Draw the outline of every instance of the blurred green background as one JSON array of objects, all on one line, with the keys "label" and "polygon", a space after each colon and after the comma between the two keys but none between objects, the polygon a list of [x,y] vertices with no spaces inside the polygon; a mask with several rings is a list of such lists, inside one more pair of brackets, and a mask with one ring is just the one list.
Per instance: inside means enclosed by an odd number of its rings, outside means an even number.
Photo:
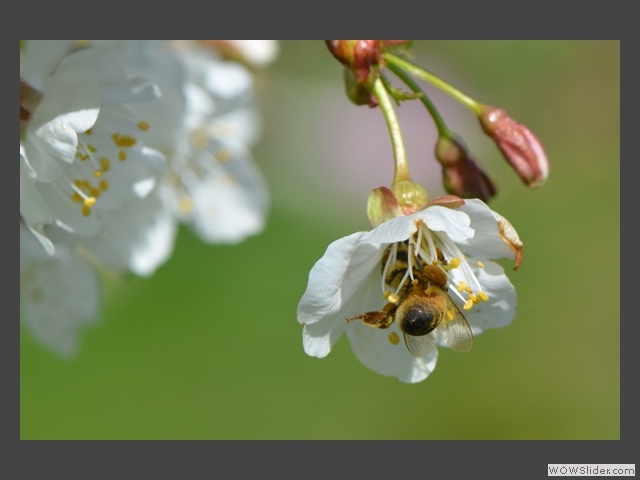
[{"label": "blurred green background", "polygon": [[[332,240],[369,227],[365,211],[368,192],[391,181],[391,149],[380,111],[350,104],[343,92],[341,68],[321,41],[284,41],[279,59],[258,80],[265,121],[264,135],[254,154],[272,188],[272,205],[267,230],[237,246],[205,246],[189,230],[181,229],[173,256],[152,278],[106,282],[102,322],[84,333],[80,355],[66,362],[39,346],[21,326],[20,351],[20,434],[22,439],[620,439],[620,41],[415,41],[415,60],[476,99],[503,108],[534,131],[545,145],[552,166],[548,183],[534,192],[526,188],[482,132],[471,112],[423,83],[452,129],[460,134],[497,183],[500,193],[490,206],[510,220],[525,244],[523,268],[508,273],[518,292],[517,316],[510,327],[481,334],[468,355],[441,349],[436,371],[422,383],[410,385],[374,373],[357,362],[344,336],[327,358],[321,360],[305,355],[295,312],[311,267]],[[438,168],[432,157],[434,125],[418,102],[398,108],[414,180],[424,184],[432,197],[443,193]]]}]

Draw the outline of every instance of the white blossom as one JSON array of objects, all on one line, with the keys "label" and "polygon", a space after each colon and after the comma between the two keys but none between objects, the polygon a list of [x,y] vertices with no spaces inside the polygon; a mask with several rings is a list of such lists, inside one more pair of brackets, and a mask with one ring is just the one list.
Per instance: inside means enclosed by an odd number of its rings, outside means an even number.
[{"label": "white blossom", "polygon": [[[403,334],[396,320],[387,328],[376,328],[354,319],[366,312],[381,311],[386,304],[398,301],[394,297],[405,284],[413,280],[412,262],[395,292],[390,290],[383,274],[393,267],[394,250],[408,242],[417,260],[425,265],[438,265],[445,272],[448,295],[465,317],[475,337],[487,329],[507,326],[515,316],[516,296],[515,289],[495,259],[504,258],[519,259],[522,244],[510,224],[479,200],[471,199],[456,209],[435,205],[409,215],[392,218],[368,232],[358,232],[333,242],[310,272],[308,286],[298,306],[297,317],[303,327],[303,346],[307,354],[321,358],[328,355],[336,341],[346,332],[355,354],[364,365],[381,374],[396,377],[402,382],[413,383],[424,380],[436,366],[437,348],[421,356],[412,355],[402,342]],[[451,346],[452,342],[444,326],[440,325],[428,335],[440,346]],[[388,260],[382,262],[386,251]]]}]

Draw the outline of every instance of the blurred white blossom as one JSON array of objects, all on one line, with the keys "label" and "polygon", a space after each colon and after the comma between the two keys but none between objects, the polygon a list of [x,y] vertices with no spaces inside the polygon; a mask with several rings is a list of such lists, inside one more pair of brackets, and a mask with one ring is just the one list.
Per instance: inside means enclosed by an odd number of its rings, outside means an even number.
[{"label": "blurred white blossom", "polygon": [[[150,41],[27,41],[21,56],[21,131],[20,154],[21,206],[21,314],[36,339],[63,355],[74,352],[80,324],[97,319],[100,294],[97,266],[117,272],[149,276],[171,256],[179,221],[189,225],[208,243],[236,243],[264,229],[269,197],[265,180],[252,158],[250,150],[260,136],[261,124],[253,93],[253,73],[237,61],[225,60],[206,42]],[[63,272],[78,272],[77,278],[86,278],[86,306],[71,281],[62,276],[55,288],[43,280]],[[23,84],[32,90],[37,101],[23,101]],[[65,308],[50,308],[54,297],[62,295],[70,298],[56,300]]]},{"label": "blurred white blossom", "polygon": [[21,221],[20,228],[20,281],[21,307],[25,323],[36,340],[61,356],[68,357],[76,353],[82,328],[96,323],[99,313],[101,293],[98,276],[92,265],[84,258],[63,244],[57,244],[53,255],[47,254]]}]

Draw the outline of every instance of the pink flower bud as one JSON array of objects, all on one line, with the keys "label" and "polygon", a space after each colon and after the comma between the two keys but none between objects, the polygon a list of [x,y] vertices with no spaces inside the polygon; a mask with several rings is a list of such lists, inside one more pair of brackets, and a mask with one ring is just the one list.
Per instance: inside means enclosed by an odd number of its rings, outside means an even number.
[{"label": "pink flower bud", "polygon": [[549,164],[547,156],[539,139],[527,128],[513,119],[502,109],[484,105],[478,117],[484,132],[494,140],[507,160],[529,187],[535,188],[541,185],[546,181],[549,171]]},{"label": "pink flower bud", "polygon": [[379,73],[379,66],[381,62],[380,40],[326,40],[325,42],[329,50],[336,59],[353,70],[356,75],[358,82],[363,83],[371,80],[371,76],[377,77]]},{"label": "pink flower bud", "polygon": [[437,159],[443,168],[443,184],[448,193],[464,198],[478,198],[486,202],[496,195],[497,191],[495,186],[489,177],[469,153],[461,139],[448,137],[440,137],[436,145],[435,154]]}]

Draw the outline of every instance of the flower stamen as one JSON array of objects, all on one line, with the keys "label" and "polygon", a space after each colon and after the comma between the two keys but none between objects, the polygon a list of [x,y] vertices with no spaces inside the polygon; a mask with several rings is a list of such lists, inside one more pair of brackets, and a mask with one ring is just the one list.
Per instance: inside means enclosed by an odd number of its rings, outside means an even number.
[{"label": "flower stamen", "polygon": [[447,272],[459,267],[461,263],[461,262],[460,258],[456,257],[452,257],[448,262],[444,261],[443,262],[440,266]]},{"label": "flower stamen", "polygon": [[[412,268],[411,253],[411,249],[412,245],[409,243],[407,247],[408,252],[407,253],[407,268],[396,289],[393,295],[394,298],[399,298],[399,293],[404,285],[408,277],[411,277],[412,282],[414,280],[413,275]],[[396,303],[395,301],[391,303]]]},{"label": "flower stamen", "polygon": [[382,272],[381,284],[381,288],[383,292],[383,299],[389,297],[391,291],[387,288],[386,281],[387,275],[390,265],[395,264],[396,260],[397,248],[397,244],[394,243],[390,248],[385,265]]}]

